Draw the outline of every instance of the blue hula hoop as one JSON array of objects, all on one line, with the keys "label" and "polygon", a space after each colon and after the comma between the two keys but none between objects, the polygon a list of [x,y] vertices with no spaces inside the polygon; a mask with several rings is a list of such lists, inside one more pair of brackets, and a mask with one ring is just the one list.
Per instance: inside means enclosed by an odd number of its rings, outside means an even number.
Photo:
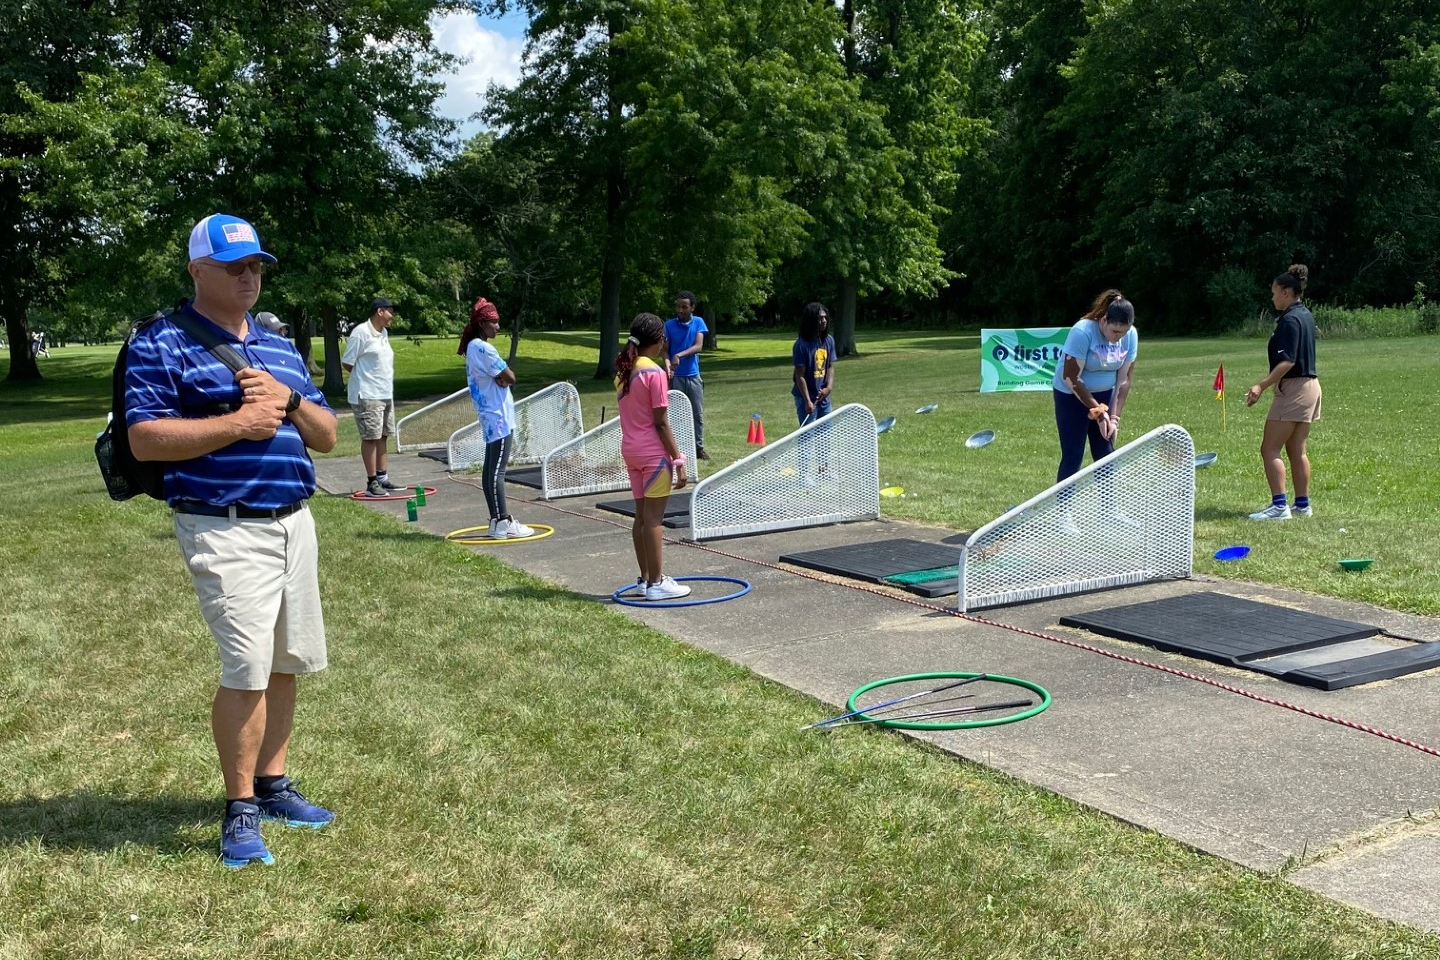
[{"label": "blue hula hoop", "polygon": [[627,598],[623,595],[636,589],[637,584],[629,583],[615,590],[612,594],[612,600],[618,604],[637,607],[660,608],[674,608],[696,606],[724,602],[740,598],[751,591],[752,585],[744,579],[722,576],[696,576],[673,577],[677,581],[708,581],[729,583],[738,585],[742,588],[725,596],[703,599],[680,599],[669,601],[648,601],[641,599]]}]

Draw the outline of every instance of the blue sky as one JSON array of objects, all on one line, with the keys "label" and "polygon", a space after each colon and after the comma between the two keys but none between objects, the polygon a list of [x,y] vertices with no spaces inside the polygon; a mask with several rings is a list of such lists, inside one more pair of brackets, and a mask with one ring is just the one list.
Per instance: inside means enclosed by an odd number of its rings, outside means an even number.
[{"label": "blue sky", "polygon": [[431,24],[437,46],[442,50],[462,58],[463,62],[447,80],[446,93],[439,104],[439,113],[460,123],[460,136],[468,138],[483,127],[480,123],[469,118],[482,107],[485,91],[491,81],[507,86],[519,78],[526,17],[515,13],[500,19],[479,18],[465,12],[434,18]]}]

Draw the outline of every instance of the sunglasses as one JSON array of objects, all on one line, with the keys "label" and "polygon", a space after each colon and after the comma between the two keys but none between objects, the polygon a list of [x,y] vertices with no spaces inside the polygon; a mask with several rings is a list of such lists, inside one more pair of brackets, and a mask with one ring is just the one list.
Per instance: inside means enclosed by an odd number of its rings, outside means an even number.
[{"label": "sunglasses", "polygon": [[263,261],[256,260],[225,263],[210,261],[203,261],[208,265],[223,269],[229,276],[238,278],[248,271],[256,275],[263,275],[270,271],[270,265]]}]

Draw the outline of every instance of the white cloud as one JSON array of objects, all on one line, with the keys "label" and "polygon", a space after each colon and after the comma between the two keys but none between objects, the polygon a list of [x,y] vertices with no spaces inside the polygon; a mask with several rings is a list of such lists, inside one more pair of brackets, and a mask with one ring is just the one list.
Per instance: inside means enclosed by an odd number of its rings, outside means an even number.
[{"label": "white cloud", "polygon": [[438,114],[457,121],[461,138],[469,138],[485,126],[472,116],[484,105],[486,91],[491,82],[506,86],[512,86],[520,77],[524,41],[522,36],[510,35],[484,25],[471,13],[454,13],[435,17],[430,23],[437,48],[462,59],[454,72],[446,80],[446,91],[437,105]]}]

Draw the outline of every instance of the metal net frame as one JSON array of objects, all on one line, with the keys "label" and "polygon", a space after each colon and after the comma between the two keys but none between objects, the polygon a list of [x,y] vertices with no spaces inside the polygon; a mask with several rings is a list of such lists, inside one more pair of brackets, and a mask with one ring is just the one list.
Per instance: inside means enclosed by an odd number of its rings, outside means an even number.
[{"label": "metal net frame", "polygon": [[861,404],[848,404],[768,445],[697,483],[692,493],[690,540],[701,540],[880,518],[878,444],[874,413]]},{"label": "metal net frame", "polygon": [[1193,439],[1182,427],[1170,424],[1147,433],[976,530],[963,546],[958,569],[958,610],[965,611],[1157,580],[1191,577],[1193,569],[1195,478]]},{"label": "metal net frame", "polygon": [[[621,423],[618,416],[549,451],[541,461],[541,494],[544,500],[630,489],[628,472],[621,453]],[[683,392],[672,390],[668,391],[670,425],[679,449],[691,464],[695,463],[696,449],[692,405]]]},{"label": "metal net frame", "polygon": [[396,448],[398,452],[404,452],[446,446],[451,436],[459,429],[476,421],[473,404],[467,388],[433,402],[401,418],[396,425]]},{"label": "metal net frame", "polygon": [[[557,447],[578,437],[583,433],[583,420],[578,390],[569,381],[550,385],[515,402],[516,425],[509,464],[516,465],[541,463],[545,455]],[[481,424],[475,419],[473,405],[470,411],[471,421],[450,435],[447,446],[448,465],[451,471],[470,469],[483,464],[486,443]]]}]

